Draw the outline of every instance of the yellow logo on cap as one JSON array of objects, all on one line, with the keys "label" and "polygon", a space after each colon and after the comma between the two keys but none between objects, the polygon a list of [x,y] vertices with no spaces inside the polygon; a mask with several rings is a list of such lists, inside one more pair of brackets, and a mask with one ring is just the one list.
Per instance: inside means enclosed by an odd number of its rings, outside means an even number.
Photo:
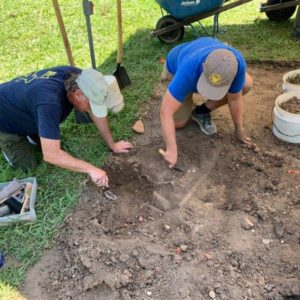
[{"label": "yellow logo on cap", "polygon": [[212,73],[209,77],[209,81],[214,85],[219,85],[221,83],[222,79],[220,75],[216,73]]}]

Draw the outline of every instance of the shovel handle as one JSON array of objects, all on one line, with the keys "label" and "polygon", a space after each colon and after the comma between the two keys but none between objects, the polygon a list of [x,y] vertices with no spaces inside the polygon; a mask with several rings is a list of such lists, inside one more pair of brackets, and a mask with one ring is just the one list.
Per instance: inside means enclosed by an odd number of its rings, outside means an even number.
[{"label": "shovel handle", "polygon": [[117,12],[118,30],[118,48],[117,63],[120,64],[121,64],[122,60],[122,42],[123,44],[122,39],[123,35],[122,26],[122,13],[121,0],[117,0]]},{"label": "shovel handle", "polygon": [[67,54],[68,59],[71,66],[75,66],[74,60],[72,54],[71,48],[69,42],[62,17],[58,2],[57,0],[52,0],[53,5],[56,15],[56,16],[61,33],[63,39],[65,50]]}]

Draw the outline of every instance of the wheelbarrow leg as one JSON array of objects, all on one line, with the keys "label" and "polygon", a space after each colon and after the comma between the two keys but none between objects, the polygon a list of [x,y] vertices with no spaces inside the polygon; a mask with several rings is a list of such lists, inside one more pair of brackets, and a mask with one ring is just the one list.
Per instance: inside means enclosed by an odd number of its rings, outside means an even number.
[{"label": "wheelbarrow leg", "polygon": [[[198,23],[199,25],[205,33],[207,35],[209,35],[209,33],[206,29],[199,20]],[[190,25],[192,28],[194,27],[190,24]]]},{"label": "wheelbarrow leg", "polygon": [[[199,30],[198,30],[191,24],[188,25],[191,27],[191,28],[194,34],[197,38],[201,36]],[[199,24],[201,25],[200,21]]]},{"label": "wheelbarrow leg", "polygon": [[213,35],[214,37],[216,33],[225,33],[226,31],[222,28],[219,26],[219,14],[215,14],[214,17],[213,33]]}]

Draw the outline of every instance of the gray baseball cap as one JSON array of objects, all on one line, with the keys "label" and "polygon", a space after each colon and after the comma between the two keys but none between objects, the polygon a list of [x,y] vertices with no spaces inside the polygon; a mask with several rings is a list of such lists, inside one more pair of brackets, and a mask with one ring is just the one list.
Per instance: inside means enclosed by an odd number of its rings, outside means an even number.
[{"label": "gray baseball cap", "polygon": [[108,91],[108,85],[103,74],[98,71],[91,68],[89,68],[82,71],[82,72],[76,80],[77,84],[84,94],[89,100],[91,109],[94,115],[98,117],[106,117],[107,113],[107,108],[105,102],[107,101]]},{"label": "gray baseball cap", "polygon": [[238,63],[234,53],[226,49],[218,49],[213,51],[208,55],[206,60],[203,66],[203,71],[197,83],[197,89],[199,93],[204,97],[211,100],[221,100],[227,93],[237,73],[238,67]]}]

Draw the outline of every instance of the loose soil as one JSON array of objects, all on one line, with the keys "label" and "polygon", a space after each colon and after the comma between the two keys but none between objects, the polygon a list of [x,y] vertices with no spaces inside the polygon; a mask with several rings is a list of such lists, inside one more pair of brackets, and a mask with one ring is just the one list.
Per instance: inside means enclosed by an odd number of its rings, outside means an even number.
[{"label": "loose soil", "polygon": [[291,113],[298,114],[300,113],[300,99],[296,97],[293,97],[287,101],[284,102],[279,105],[280,107],[281,108],[286,111]]},{"label": "loose soil", "polygon": [[213,118],[218,128],[218,133],[212,137],[203,135],[195,123],[191,123],[184,129],[177,131],[179,158],[178,165],[184,172],[169,169],[157,150],[165,147],[160,133],[159,106],[166,86],[159,87],[142,116],[146,133],[134,137],[135,149],[128,155],[112,156],[106,166],[110,181],[110,191],[118,197],[114,201],[110,194],[106,199],[104,191],[88,182],[76,209],[68,216],[54,248],[47,253],[29,272],[22,290],[23,294],[30,299],[162,299],[166,300],[186,299],[275,300],[300,299],[300,175],[295,171],[300,170],[300,156],[299,145],[287,144],[275,138],[272,133],[272,111],[275,100],[282,92],[280,87],[281,77],[290,69],[271,65],[249,65],[249,72],[254,78],[254,88],[245,98],[244,117],[245,127],[257,146],[251,148],[233,140],[233,127],[227,106],[213,113]]},{"label": "loose soil", "polygon": [[300,74],[298,74],[294,77],[288,78],[288,82],[292,84],[300,84]]}]

